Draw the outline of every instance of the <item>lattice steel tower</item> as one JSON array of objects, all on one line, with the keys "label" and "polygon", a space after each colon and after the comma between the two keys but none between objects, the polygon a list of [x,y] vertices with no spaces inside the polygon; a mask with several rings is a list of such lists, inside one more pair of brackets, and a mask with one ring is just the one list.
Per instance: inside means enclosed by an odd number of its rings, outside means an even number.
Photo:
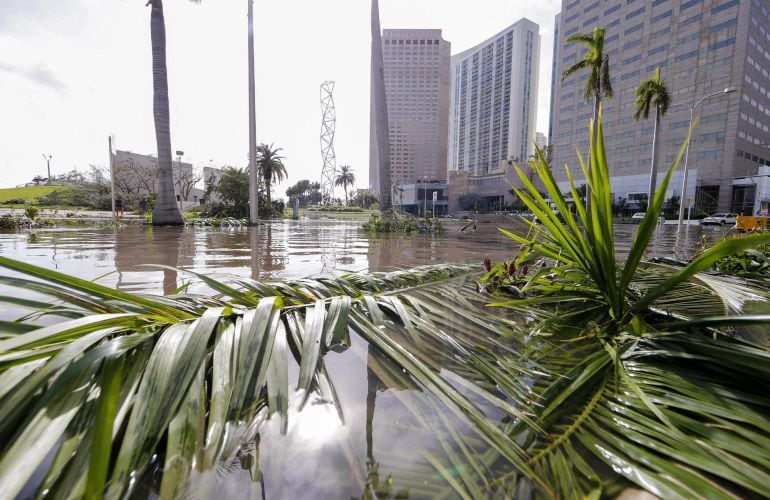
[{"label": "lattice steel tower", "polygon": [[336,157],[334,147],[334,139],[336,123],[336,115],[333,94],[335,83],[334,81],[324,81],[320,87],[320,100],[322,107],[322,124],[320,140],[323,164],[321,185],[324,203],[331,203],[334,197],[335,178],[337,173],[336,168]]}]

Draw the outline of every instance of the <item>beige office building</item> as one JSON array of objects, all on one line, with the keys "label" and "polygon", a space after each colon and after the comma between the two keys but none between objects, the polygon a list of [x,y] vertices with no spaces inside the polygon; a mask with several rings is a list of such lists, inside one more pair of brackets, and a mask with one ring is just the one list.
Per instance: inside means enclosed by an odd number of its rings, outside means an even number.
[{"label": "beige office building", "polygon": [[689,147],[687,185],[683,188],[683,163],[674,175],[665,197],[683,198],[695,216],[723,210],[745,214],[766,213],[770,204],[770,131],[770,26],[769,3],[765,0],[645,0],[631,1],[563,0],[561,13],[556,20],[556,29],[559,34],[555,56],[550,142],[553,146],[553,164],[563,190],[568,186],[562,165],[568,164],[576,179],[581,179],[575,147],[586,153],[588,148],[588,125],[593,113],[592,104],[582,97],[588,73],[581,72],[561,82],[561,73],[583,57],[584,48],[564,41],[571,34],[591,31],[597,26],[606,28],[605,53],[609,58],[614,97],[603,104],[604,135],[614,197],[637,209],[647,193],[650,171],[654,118],[634,122],[635,94],[640,82],[653,76],[659,66],[672,98],[672,105],[661,121],[658,183],[685,141],[692,116],[700,119]]},{"label": "beige office building", "polygon": [[[382,37],[382,46],[384,62],[384,74],[389,128],[391,173],[392,182],[402,186],[424,180],[446,180],[449,102],[450,68],[450,43],[443,40],[441,30],[427,29],[384,29]],[[376,140],[373,133],[370,142],[370,188],[379,191],[379,180]]]}]

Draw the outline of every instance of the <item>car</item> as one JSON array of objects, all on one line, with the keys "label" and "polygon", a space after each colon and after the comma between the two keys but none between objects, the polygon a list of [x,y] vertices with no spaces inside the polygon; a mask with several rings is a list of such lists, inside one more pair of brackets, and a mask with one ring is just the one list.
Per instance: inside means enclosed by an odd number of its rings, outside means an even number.
[{"label": "car", "polygon": [[637,212],[632,215],[631,220],[632,223],[640,223],[647,213],[643,212]]},{"label": "car", "polygon": [[727,225],[725,224],[735,225],[737,221],[737,214],[733,213],[717,213],[703,219],[701,222],[702,225]]}]

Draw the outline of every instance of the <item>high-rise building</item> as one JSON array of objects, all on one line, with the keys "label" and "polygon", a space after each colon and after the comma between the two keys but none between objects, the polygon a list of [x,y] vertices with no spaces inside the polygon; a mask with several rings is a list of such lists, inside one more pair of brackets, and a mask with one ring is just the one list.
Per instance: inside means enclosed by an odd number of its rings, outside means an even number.
[{"label": "high-rise building", "polygon": [[483,175],[497,170],[503,161],[524,161],[534,150],[537,105],[540,37],[538,24],[526,19],[521,20],[474,47],[452,57],[452,89],[450,105],[450,170],[468,171],[472,175]]},{"label": "high-rise building", "polygon": [[[700,117],[700,122],[692,137],[688,157],[688,183],[684,190],[684,202],[696,213],[710,213],[718,210],[749,214],[766,211],[770,200],[770,131],[770,78],[770,20],[767,1],[758,0],[637,0],[631,1],[563,0],[561,13],[556,22],[560,35],[553,77],[555,89],[551,113],[551,138],[554,166],[569,165],[576,178],[582,178],[575,150],[576,145],[585,155],[588,148],[588,126],[594,107],[582,97],[588,72],[580,72],[561,83],[560,78],[564,70],[579,61],[585,52],[583,47],[563,40],[575,32],[591,33],[594,27],[606,28],[605,53],[609,56],[614,98],[603,103],[603,118],[605,143],[615,197],[633,204],[646,194],[650,171],[654,118],[634,122],[635,92],[640,82],[652,76],[658,66],[672,97],[672,106],[661,122],[659,162],[661,172],[670,165],[686,139],[691,116]],[[682,197],[683,161],[669,186],[667,197]],[[564,168],[555,168],[557,178],[566,187]]]},{"label": "high-rise building", "polygon": [[[449,105],[450,42],[443,40],[441,30],[427,29],[384,29],[382,35],[382,48],[384,63],[384,75],[390,143],[390,164],[392,181],[401,185],[412,184],[420,180],[446,180],[447,140]],[[379,180],[375,138],[373,133],[370,142],[370,188],[379,190]]]},{"label": "high-rise building", "polygon": [[474,47],[452,57],[452,83],[450,103],[449,148],[449,212],[454,213],[463,208],[459,201],[462,194],[475,193],[486,198],[487,209],[500,210],[512,201],[509,183],[516,183],[517,177],[513,169],[514,164],[525,164],[528,157],[534,153],[537,106],[540,44],[539,26],[530,20],[522,19]]}]

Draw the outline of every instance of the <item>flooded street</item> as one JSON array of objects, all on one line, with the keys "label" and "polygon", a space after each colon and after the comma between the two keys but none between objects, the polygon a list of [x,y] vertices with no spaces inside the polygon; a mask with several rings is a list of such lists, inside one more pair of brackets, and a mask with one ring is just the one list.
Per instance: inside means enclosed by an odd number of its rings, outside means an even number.
[{"label": "flooded street", "polygon": [[[209,228],[162,228],[142,227],[55,229],[24,232],[0,233],[0,255],[76,276],[129,292],[171,293],[182,284],[183,277],[172,271],[147,266],[171,266],[207,273],[229,273],[261,280],[322,276],[337,276],[350,272],[389,271],[427,264],[452,263],[482,263],[485,257],[498,261],[510,258],[516,244],[497,230],[498,224],[479,224],[475,233],[457,231],[456,226],[451,226],[440,236],[422,235],[368,234],[359,230],[358,221],[302,220],[266,223],[258,227],[228,230]],[[649,248],[648,257],[668,257],[687,258],[698,246],[704,234],[710,242],[720,238],[727,232],[725,228],[692,226],[683,228],[683,233],[678,240],[675,225],[660,226]],[[627,252],[638,226],[619,223],[616,227],[616,246],[620,260]],[[522,224],[508,224],[505,228],[520,234],[527,230]]]}]

